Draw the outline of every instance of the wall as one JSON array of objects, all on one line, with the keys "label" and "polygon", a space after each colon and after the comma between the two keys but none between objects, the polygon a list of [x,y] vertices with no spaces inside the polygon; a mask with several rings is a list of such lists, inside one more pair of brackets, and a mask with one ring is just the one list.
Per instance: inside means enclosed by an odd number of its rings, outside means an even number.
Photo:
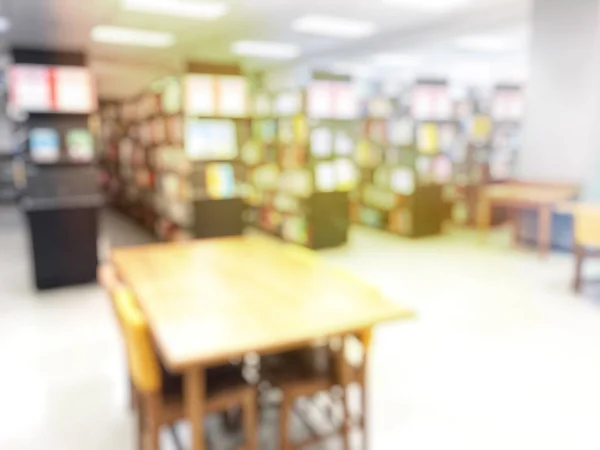
[{"label": "wall", "polygon": [[524,179],[537,180],[550,180],[582,183],[591,177],[591,170],[600,154],[600,81],[598,37],[600,26],[599,2],[595,0],[536,0],[533,10],[533,24],[531,56],[531,77],[528,85],[525,121],[524,149],[519,158],[517,176]]}]

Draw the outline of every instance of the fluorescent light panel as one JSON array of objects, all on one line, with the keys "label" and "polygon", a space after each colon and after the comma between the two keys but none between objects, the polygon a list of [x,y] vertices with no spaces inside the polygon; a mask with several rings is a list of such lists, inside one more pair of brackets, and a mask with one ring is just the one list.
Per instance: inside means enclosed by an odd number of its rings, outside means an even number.
[{"label": "fluorescent light panel", "polygon": [[246,56],[270,59],[293,59],[299,56],[300,52],[299,47],[293,44],[275,42],[271,41],[255,41],[245,40],[236,42],[231,46],[231,51],[235,54],[242,56]]},{"label": "fluorescent light panel", "polygon": [[519,50],[519,44],[516,39],[513,39],[509,37],[498,35],[471,35],[458,38],[455,42],[456,47],[461,50],[485,52],[507,52]]},{"label": "fluorescent light panel", "polygon": [[158,48],[164,48],[172,46],[175,42],[175,38],[173,34],[169,33],[144,30],[112,26],[97,26],[92,29],[91,38],[96,42],[112,44],[129,45]]},{"label": "fluorescent light panel", "polygon": [[366,21],[323,15],[306,15],[296,20],[292,25],[293,29],[298,32],[324,36],[352,39],[362,38],[374,34],[376,30],[375,24]]},{"label": "fluorescent light panel", "polygon": [[219,18],[228,13],[229,7],[226,3],[218,1],[202,1],[180,0],[122,0],[122,5],[125,10],[170,16],[183,17],[210,20],[214,20]]},{"label": "fluorescent light panel", "polygon": [[470,0],[383,0],[383,3],[408,9],[418,11],[433,13],[439,13],[448,12],[465,6],[473,2]]}]

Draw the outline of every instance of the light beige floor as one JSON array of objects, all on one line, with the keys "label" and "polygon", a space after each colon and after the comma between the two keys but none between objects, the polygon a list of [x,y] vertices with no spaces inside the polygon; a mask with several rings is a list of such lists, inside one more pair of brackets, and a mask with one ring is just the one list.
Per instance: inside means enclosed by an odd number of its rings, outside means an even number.
[{"label": "light beige floor", "polygon": [[[372,366],[372,449],[377,450],[467,450],[598,449],[600,440],[600,290],[578,297],[568,291],[572,261],[568,255],[554,255],[547,261],[540,261],[532,251],[508,249],[508,236],[501,233],[485,246],[477,243],[473,233],[457,232],[442,237],[415,241],[404,240],[384,233],[356,228],[349,247],[321,252],[328,260],[351,269],[382,288],[389,298],[413,307],[419,314],[415,321],[384,326],[376,333]],[[23,224],[14,212],[2,208],[0,218],[0,450],[134,450],[134,420],[126,407],[123,360],[119,338],[103,293],[93,285],[38,294],[31,288],[27,242]],[[125,223],[112,219],[110,226],[119,228],[119,243],[146,241]]]}]

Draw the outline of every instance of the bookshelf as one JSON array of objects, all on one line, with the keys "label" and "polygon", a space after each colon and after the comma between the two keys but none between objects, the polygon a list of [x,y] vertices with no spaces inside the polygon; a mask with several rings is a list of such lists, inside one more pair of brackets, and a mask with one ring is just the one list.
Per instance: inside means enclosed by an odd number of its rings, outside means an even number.
[{"label": "bookshelf", "polygon": [[242,150],[242,158],[245,168],[244,197],[248,205],[247,222],[284,240],[315,249],[339,246],[347,242],[349,223],[349,193],[357,183],[357,173],[353,159],[360,124],[358,120],[359,108],[355,87],[345,78],[314,74],[312,80],[301,87],[274,92],[263,90],[254,94],[254,118],[252,126],[252,140]]},{"label": "bookshelf", "polygon": [[244,204],[241,198],[239,182],[241,176],[240,149],[250,137],[248,82],[236,69],[227,69],[217,73],[197,72],[160,80],[137,98],[122,105],[120,113],[124,125],[118,145],[118,157],[114,164],[118,167],[117,186],[117,207],[128,214],[163,240],[181,240],[242,234]]},{"label": "bookshelf", "polygon": [[[486,92],[471,95],[462,100],[462,131],[459,151],[455,156],[455,175],[452,188],[452,195],[454,202],[452,214],[455,223],[467,225],[474,225],[476,221],[476,207],[480,191],[484,186],[509,181],[513,177],[515,165],[521,145],[523,102],[522,87],[514,85],[499,85]],[[493,223],[502,222],[506,218],[502,211],[494,211]]]},{"label": "bookshelf", "polygon": [[364,103],[362,132],[356,155],[356,159],[360,174],[360,184],[353,194],[352,217],[354,222],[408,237],[421,237],[440,233],[446,215],[447,205],[444,198],[444,186],[451,181],[453,170],[451,155],[459,128],[455,119],[445,83],[424,81],[416,84],[396,97],[389,97],[376,93],[369,96]]},{"label": "bookshelf", "polygon": [[9,108],[23,119],[23,134],[16,139],[24,144],[25,150],[19,158],[15,179],[19,187],[19,206],[27,220],[35,286],[41,289],[87,283],[95,280],[98,260],[97,249],[99,214],[103,199],[99,192],[97,164],[94,142],[90,129],[90,118],[98,108],[94,79],[83,53],[57,52],[18,48],[13,50],[13,64],[10,69],[9,82]]}]

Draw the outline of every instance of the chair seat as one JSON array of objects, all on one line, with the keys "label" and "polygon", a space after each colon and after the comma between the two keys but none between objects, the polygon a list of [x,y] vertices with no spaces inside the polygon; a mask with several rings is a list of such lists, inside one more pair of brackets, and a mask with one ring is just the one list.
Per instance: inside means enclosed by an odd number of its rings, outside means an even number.
[{"label": "chair seat", "polygon": [[[248,384],[242,374],[242,367],[229,364],[226,365],[208,368],[206,371],[206,394],[207,398],[215,396],[224,391],[234,389],[238,387],[246,387]],[[183,397],[183,376],[173,374],[167,371],[165,367],[161,364],[162,377],[163,381],[162,386],[162,395],[164,399],[169,399],[170,401],[179,400]]]}]

